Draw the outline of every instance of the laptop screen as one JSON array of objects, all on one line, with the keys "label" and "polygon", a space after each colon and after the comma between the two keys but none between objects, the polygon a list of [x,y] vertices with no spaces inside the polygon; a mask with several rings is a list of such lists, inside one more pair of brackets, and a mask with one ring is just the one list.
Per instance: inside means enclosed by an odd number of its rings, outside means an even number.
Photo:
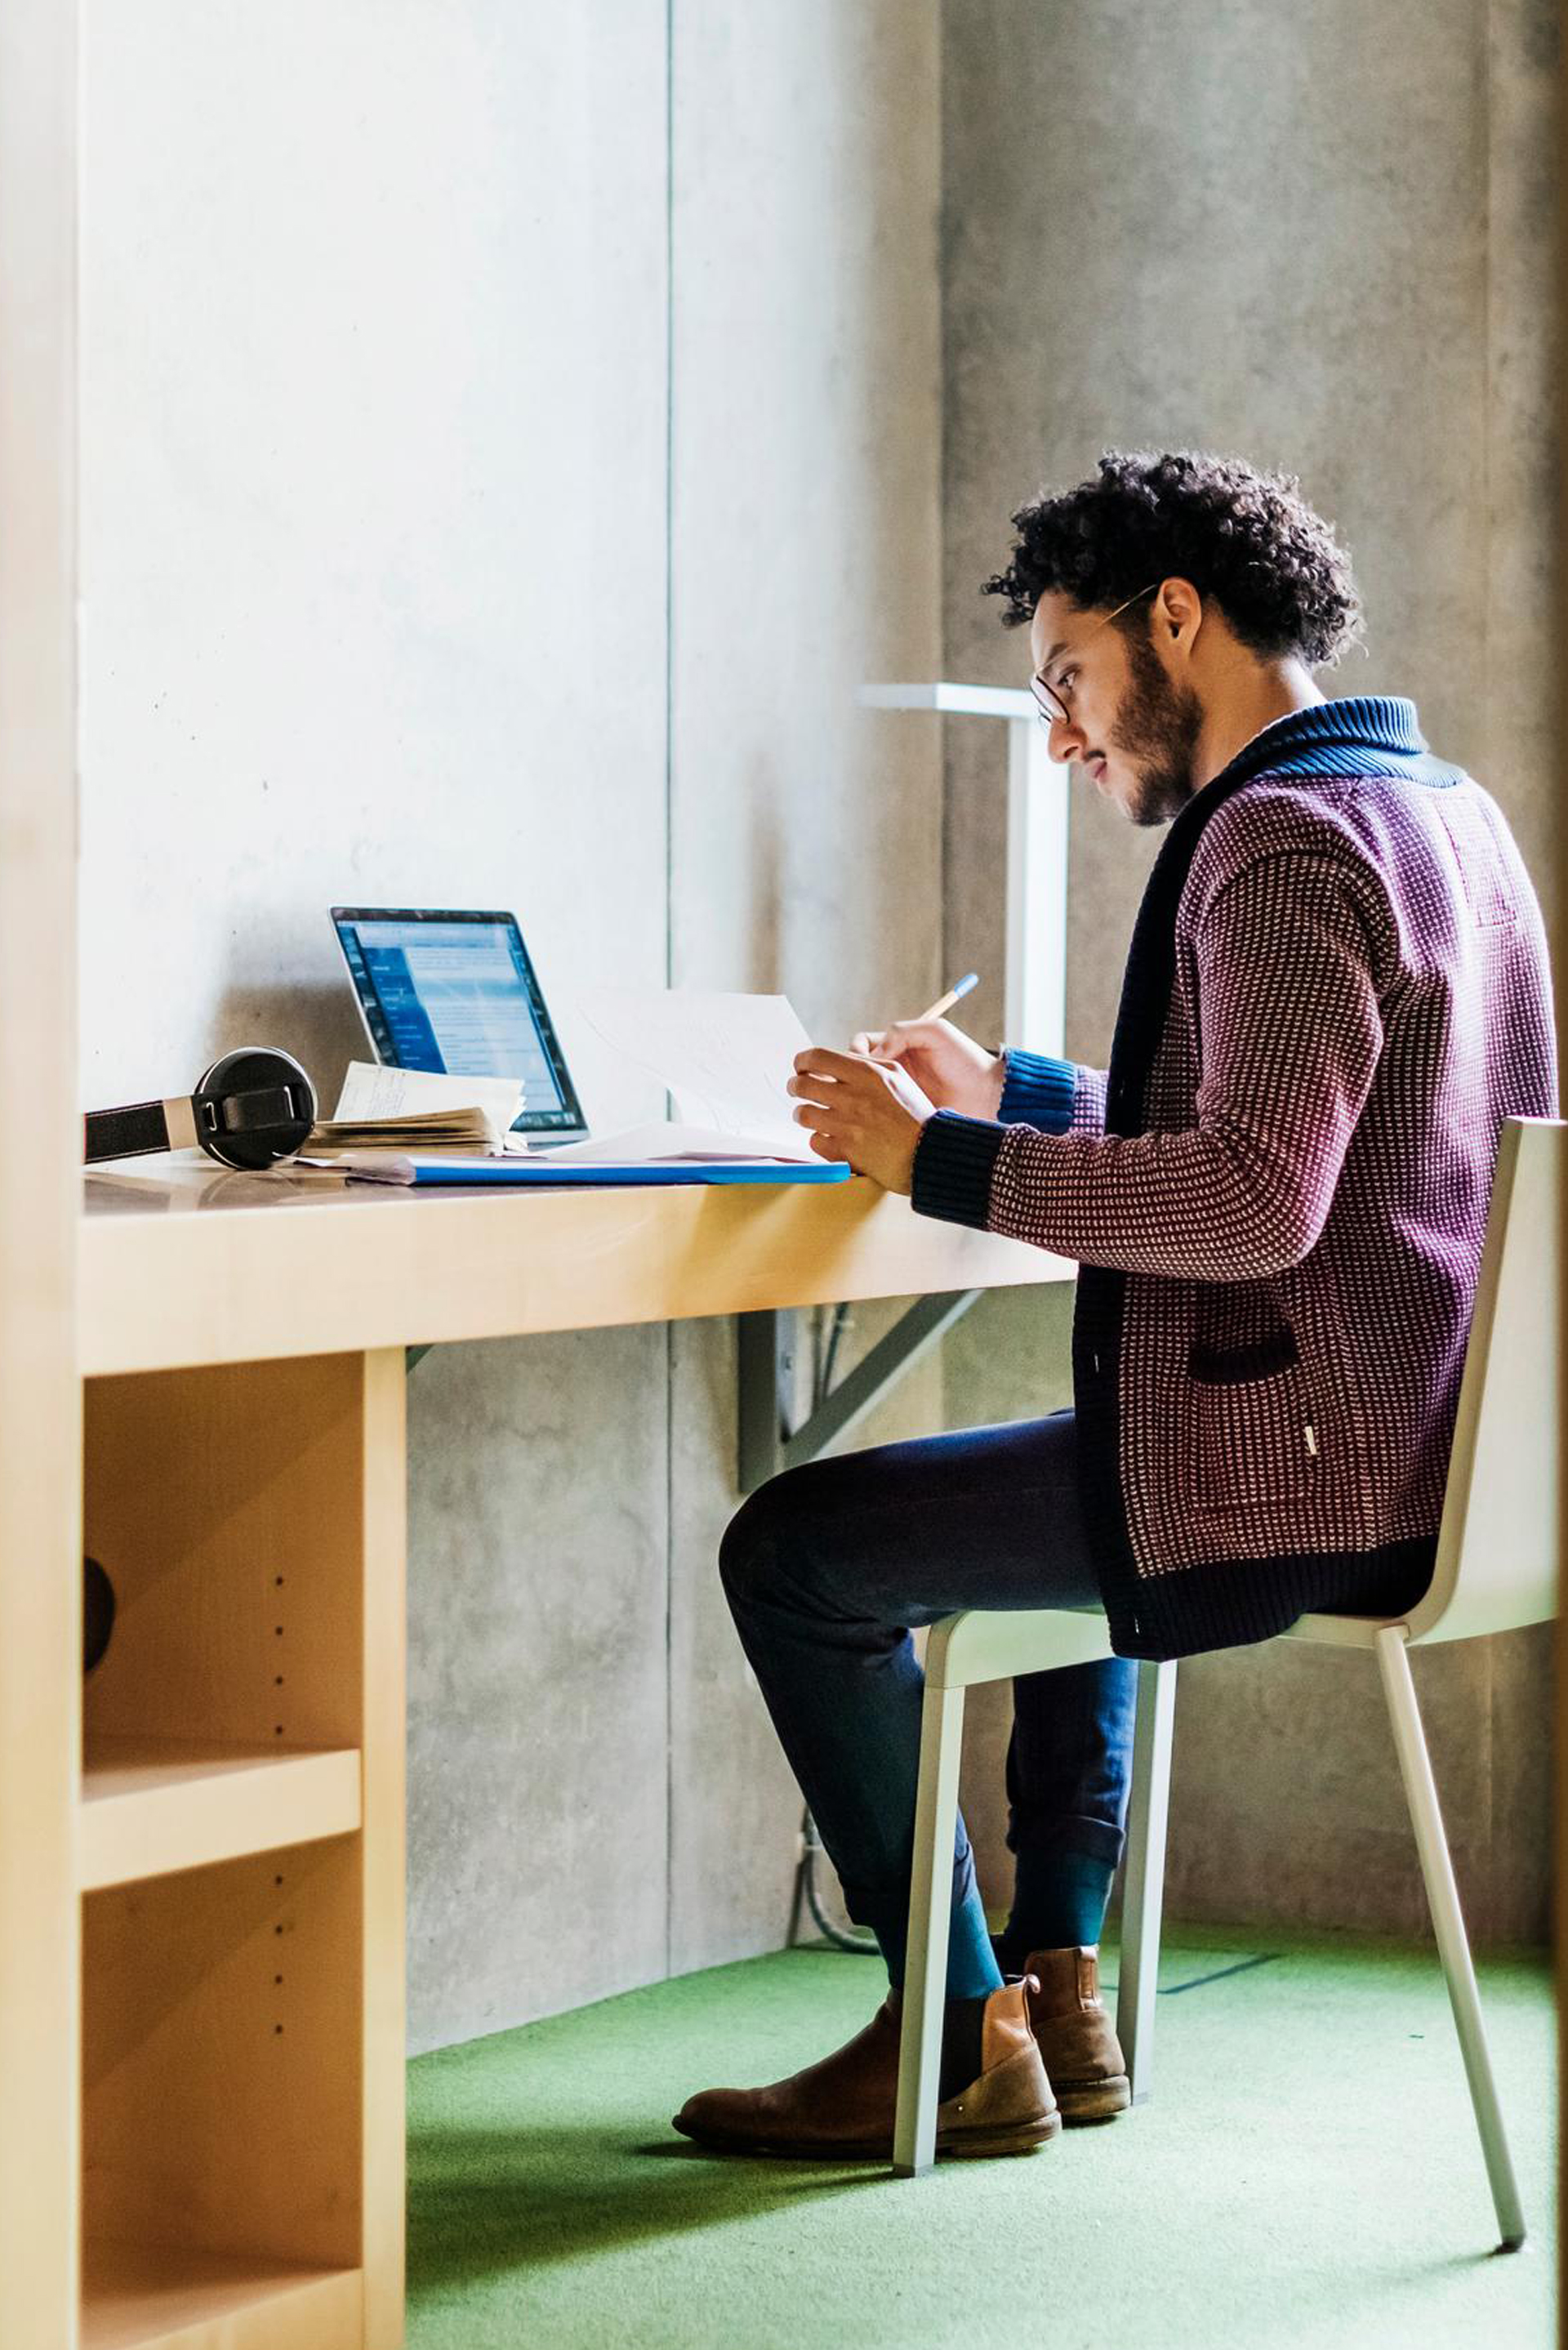
[{"label": "laptop screen", "polygon": [[518,1077],[524,1087],[524,1107],[513,1130],[544,1135],[581,1129],[583,1114],[514,917],[504,912],[333,908],[333,918],[377,1057],[391,1066],[457,1074]]}]

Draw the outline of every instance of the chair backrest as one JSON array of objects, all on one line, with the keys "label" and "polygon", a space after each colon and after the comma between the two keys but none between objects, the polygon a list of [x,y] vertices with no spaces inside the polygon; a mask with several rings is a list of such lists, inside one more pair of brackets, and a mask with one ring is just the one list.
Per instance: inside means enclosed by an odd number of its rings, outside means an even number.
[{"label": "chair backrest", "polygon": [[1435,1572],[1430,1589],[1407,1619],[1411,1641],[1465,1638],[1545,1620],[1557,1613],[1559,1548],[1559,1273],[1567,1126],[1558,1120],[1509,1119],[1501,1133],[1464,1367]]}]

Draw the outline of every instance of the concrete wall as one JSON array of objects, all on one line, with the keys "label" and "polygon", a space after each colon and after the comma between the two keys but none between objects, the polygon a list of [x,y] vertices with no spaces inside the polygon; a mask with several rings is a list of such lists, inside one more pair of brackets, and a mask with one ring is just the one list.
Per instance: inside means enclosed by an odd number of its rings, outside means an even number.
[{"label": "concrete wall", "polygon": [[[1292,11],[1238,4],[1206,21],[1094,0],[1053,31],[1033,0],[958,0],[943,11],[945,622],[949,674],[1014,681],[1025,650],[975,591],[1006,556],[1009,512],[1041,484],[1077,481],[1107,446],[1215,446],[1293,471],[1352,546],[1369,616],[1367,653],[1324,678],[1329,691],[1411,693],[1436,749],[1471,765],[1503,802],[1548,901],[1553,865],[1551,318],[1554,15],[1541,0],[1395,0],[1373,12],[1334,0]],[[1413,1927],[1422,1905],[1371,1666],[1272,1647],[1182,1668],[1169,1898],[1179,1916]],[[1545,1934],[1548,1639],[1525,1634],[1417,1659],[1469,1910],[1483,1936]],[[1074,806],[1068,1045],[1081,1058],[1106,1057],[1127,936],[1157,837],[1142,837],[1087,791]],[[1064,1401],[1064,1298],[988,1300],[949,1349],[949,1419],[1010,1417]],[[989,952],[987,918],[1002,839],[1002,777],[986,744],[951,723],[948,756],[948,961],[958,969]],[[968,1800],[992,1892],[1005,1898],[998,1767],[1006,1709],[999,1691],[977,1725]],[[995,985],[975,1012],[981,1035],[999,1014]]]},{"label": "concrete wall", "polygon": [[[824,1035],[934,989],[940,941],[940,756],[934,730],[854,711],[852,685],[873,670],[934,670],[939,646],[938,18],[896,0],[587,1],[564,12],[477,0],[439,8],[151,4],[134,13],[89,4],[84,33],[82,328],[82,1057],[88,1102],[171,1091],[237,1041],[277,1041],[299,1053],[329,1098],[359,1037],[324,910],[332,900],[515,906],[597,1119],[647,1114],[639,1085],[593,1056],[570,1012],[583,983],[784,987]],[[720,1324],[438,1350],[410,1383],[410,2033],[436,2045],[783,1938],[799,1809],[718,1601],[711,1554],[734,1499],[733,1334]],[[885,1427],[936,1422],[936,1366]]]}]

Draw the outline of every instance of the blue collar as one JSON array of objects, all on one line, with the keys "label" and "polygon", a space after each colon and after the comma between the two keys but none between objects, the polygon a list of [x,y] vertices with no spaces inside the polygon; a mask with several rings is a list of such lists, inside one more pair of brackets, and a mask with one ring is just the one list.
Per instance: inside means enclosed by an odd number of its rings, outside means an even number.
[{"label": "blue collar", "polygon": [[1211,802],[1219,785],[1237,784],[1263,774],[1293,776],[1312,775],[1373,780],[1401,778],[1447,787],[1459,780],[1459,772],[1430,757],[1413,702],[1404,698],[1368,696],[1332,700],[1287,714],[1256,734],[1198,797]]},{"label": "blue collar", "polygon": [[1244,747],[1241,756],[1248,756],[1262,744],[1288,753],[1322,744],[1358,745],[1408,754],[1420,754],[1429,748],[1420,731],[1415,702],[1401,697],[1366,696],[1330,700],[1290,713],[1265,728]]}]

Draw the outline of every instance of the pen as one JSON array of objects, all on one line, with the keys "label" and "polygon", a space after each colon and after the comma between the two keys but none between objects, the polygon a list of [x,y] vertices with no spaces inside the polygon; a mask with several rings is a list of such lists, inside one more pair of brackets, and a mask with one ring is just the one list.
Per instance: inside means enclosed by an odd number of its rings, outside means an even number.
[{"label": "pen", "polygon": [[971,972],[963,976],[944,994],[919,1016],[921,1022],[930,1022],[943,1017],[955,1003],[979,984],[978,973]]}]

